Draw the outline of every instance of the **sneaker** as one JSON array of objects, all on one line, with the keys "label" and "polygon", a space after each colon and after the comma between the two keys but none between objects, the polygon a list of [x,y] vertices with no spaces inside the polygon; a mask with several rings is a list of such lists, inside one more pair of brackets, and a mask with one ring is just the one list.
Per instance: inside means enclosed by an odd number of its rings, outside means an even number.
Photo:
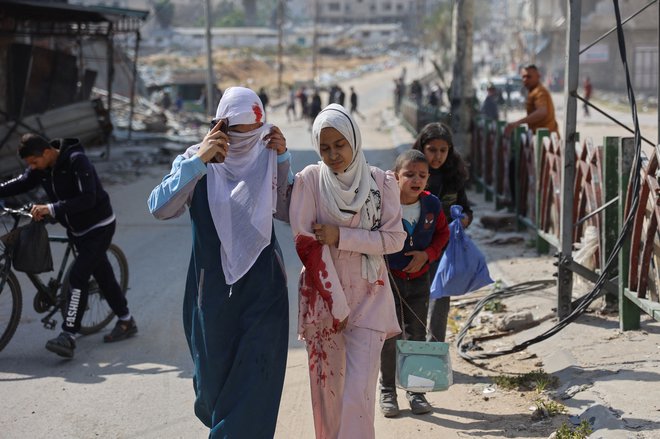
[{"label": "sneaker", "polygon": [[407,398],[409,402],[412,413],[418,415],[428,413],[432,410],[432,407],[426,399],[424,393],[407,393]]},{"label": "sneaker", "polygon": [[396,391],[381,391],[379,405],[380,403],[380,409],[382,413],[385,417],[394,417],[398,415],[400,411],[397,400],[397,396]]},{"label": "sneaker", "polygon": [[123,340],[128,338],[136,334],[138,330],[134,319],[131,316],[130,320],[118,320],[115,326],[112,331],[108,334],[104,336],[104,342],[114,342]]},{"label": "sneaker", "polygon": [[76,345],[74,338],[66,333],[62,332],[56,337],[50,340],[46,344],[46,349],[57,354],[62,357],[69,358],[73,358]]}]

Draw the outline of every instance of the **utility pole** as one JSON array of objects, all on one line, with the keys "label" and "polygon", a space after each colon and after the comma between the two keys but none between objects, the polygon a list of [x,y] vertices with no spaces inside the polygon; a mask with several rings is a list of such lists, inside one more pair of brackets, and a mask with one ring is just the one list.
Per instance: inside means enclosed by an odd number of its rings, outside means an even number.
[{"label": "utility pole", "polygon": [[578,139],[576,131],[577,101],[573,94],[577,92],[579,80],[579,59],[581,20],[581,0],[566,0],[569,4],[568,17],[566,31],[566,65],[564,95],[565,99],[565,113],[564,130],[565,136],[561,180],[560,255],[558,269],[558,292],[557,315],[561,320],[570,314],[571,308],[573,281],[573,274],[571,270],[573,245],[573,213],[574,209],[573,200],[574,183],[576,170],[575,157],[575,145]]},{"label": "utility pole", "polygon": [[473,35],[474,0],[462,0],[454,3],[454,25],[455,35],[453,39],[455,41],[453,74],[451,86],[451,122],[454,135],[454,144],[460,154],[465,158],[469,155],[471,139],[470,126],[472,115],[473,88],[472,84],[473,70],[472,57]]},{"label": "utility pole", "polygon": [[206,53],[207,63],[206,86],[206,114],[209,115],[213,114],[214,96],[214,89],[215,91],[212,58],[212,46],[211,23],[212,18],[210,0],[205,0],[206,31]]},{"label": "utility pole", "polygon": [[316,86],[316,79],[318,71],[318,21],[319,9],[318,0],[314,0],[313,8],[314,7],[313,15],[314,19],[313,26],[312,56],[312,81]]},{"label": "utility pole", "polygon": [[421,53],[423,49],[425,41],[424,34],[425,34],[424,30],[423,21],[424,14],[426,9],[425,0],[417,0],[416,8],[416,12],[415,23],[417,28],[418,34],[417,36],[418,40],[418,51]]},{"label": "utility pole", "polygon": [[531,0],[531,4],[533,9],[532,13],[533,19],[533,45],[530,58],[532,64],[536,64],[536,54],[538,43],[538,0]]},{"label": "utility pole", "polygon": [[277,80],[277,92],[280,97],[282,94],[282,86],[283,64],[283,34],[284,12],[284,0],[278,0],[277,22],[278,34],[278,46],[277,57],[278,61],[277,70],[278,75]]}]

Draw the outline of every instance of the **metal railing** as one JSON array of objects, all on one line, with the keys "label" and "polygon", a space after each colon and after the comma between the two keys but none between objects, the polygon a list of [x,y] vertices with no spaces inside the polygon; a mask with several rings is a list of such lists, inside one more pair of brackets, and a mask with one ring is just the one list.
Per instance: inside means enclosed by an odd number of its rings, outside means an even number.
[{"label": "metal railing", "polygon": [[[470,167],[472,179],[486,200],[494,202],[496,209],[506,207],[517,216],[519,227],[533,229],[537,234],[536,247],[539,252],[548,252],[551,246],[561,250],[560,226],[562,215],[561,188],[563,165],[563,146],[556,134],[540,128],[535,135],[524,126],[516,129],[510,137],[504,137],[504,122],[476,117],[473,126]],[[591,281],[596,281],[605,262],[612,252],[625,216],[631,208],[618,199],[629,200],[632,195],[628,186],[633,151],[632,138],[604,137],[602,145],[597,145],[589,138],[575,145],[575,176],[572,185],[572,247],[582,239],[588,226],[594,226],[598,233],[598,247],[588,268],[572,259],[569,266],[573,272]],[[622,307],[620,315],[622,329],[631,329],[639,324],[639,309],[643,310],[656,319],[660,318],[660,228],[660,183],[656,174],[660,169],[660,147],[656,147],[655,155],[643,163],[640,207],[636,214],[631,238],[620,254],[619,270],[606,281],[603,287],[607,294],[618,295],[619,303],[633,302],[637,307]]]}]

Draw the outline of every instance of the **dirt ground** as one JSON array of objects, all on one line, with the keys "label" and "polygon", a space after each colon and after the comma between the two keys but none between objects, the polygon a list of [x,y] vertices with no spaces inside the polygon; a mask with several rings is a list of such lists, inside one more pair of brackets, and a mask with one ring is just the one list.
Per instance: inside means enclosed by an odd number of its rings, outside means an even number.
[{"label": "dirt ground", "polygon": [[[562,404],[554,389],[548,387],[542,391],[531,389],[506,389],[493,383],[498,376],[515,377],[548,367],[540,356],[529,350],[514,354],[470,363],[457,356],[454,344],[456,335],[473,309],[476,299],[490,293],[491,287],[454,300],[450,323],[448,340],[452,345],[454,384],[448,391],[428,394],[435,411],[429,416],[414,416],[407,410],[404,393],[399,390],[399,398],[403,411],[399,418],[386,419],[376,412],[376,432],[378,438],[461,437],[486,437],[546,438],[565,423],[570,424],[569,415],[577,412],[566,409],[567,413],[547,417],[537,416],[539,406],[560,408],[564,405],[552,406],[552,400]],[[475,221],[468,231],[487,257],[492,278],[504,287],[531,280],[553,280],[552,274],[556,271],[551,256],[536,254],[531,233],[518,233],[515,229],[492,231],[480,226],[480,218],[492,212],[492,203],[483,202],[483,194],[470,192],[470,200],[474,203]],[[307,359],[302,345],[294,342],[289,351],[285,392],[276,437],[311,437],[313,431],[306,373]],[[490,336],[494,338],[478,344],[485,351],[510,347],[532,336],[533,330],[498,337],[493,323],[500,315],[529,310],[536,320],[545,320],[549,324],[555,323],[556,286],[525,295],[503,300],[504,313],[482,312],[476,321],[476,328],[468,333],[468,338]],[[260,78],[259,86],[274,87],[276,78],[270,61],[256,57],[243,60],[217,57],[222,86],[235,84],[236,78]],[[363,134],[370,144],[399,145],[413,142],[411,134],[400,128],[371,127],[365,123]],[[612,135],[626,135],[625,131],[603,121],[601,117],[584,118],[581,111],[578,116],[578,128],[582,138],[590,136],[596,139],[604,133]],[[310,60],[303,57],[295,61],[287,59],[283,81],[287,83],[310,76]],[[302,122],[288,122],[279,110],[272,113],[273,120],[292,138],[306,138],[306,125]],[[366,96],[369,85],[378,83],[389,84],[390,77],[399,72],[399,65],[390,72],[373,73],[352,81]],[[325,70],[343,70],[366,62],[358,59],[349,60],[324,57],[322,63]],[[368,121],[391,119],[392,109],[374,105],[365,110]],[[616,327],[617,316],[598,315],[599,323]],[[563,108],[562,95],[556,94],[554,98],[560,124]],[[647,114],[642,129],[648,134],[654,129]],[[575,290],[576,297],[587,288],[584,284]],[[493,242],[497,238],[511,238],[505,243]],[[388,128],[396,141],[388,142]],[[509,113],[509,121],[520,116]],[[569,383],[560,381],[557,385],[566,387]]]}]

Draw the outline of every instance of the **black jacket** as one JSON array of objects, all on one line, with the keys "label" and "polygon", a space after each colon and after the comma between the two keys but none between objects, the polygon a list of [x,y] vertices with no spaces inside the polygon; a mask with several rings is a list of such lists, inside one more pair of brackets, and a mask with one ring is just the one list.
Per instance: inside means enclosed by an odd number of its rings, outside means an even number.
[{"label": "black jacket", "polygon": [[103,188],[94,167],[86,156],[78,139],[58,139],[50,142],[52,146],[60,151],[57,161],[53,167],[45,170],[34,170],[27,168],[23,174],[16,178],[0,184],[0,198],[11,196],[26,192],[41,184],[52,204],[56,220],[68,230],[77,234],[84,233],[95,225],[112,217],[113,213],[108,194]]},{"label": "black jacket", "polygon": [[463,212],[469,219],[468,226],[472,222],[473,214],[466,192],[464,183],[457,180],[453,182],[453,187],[447,187],[447,185],[443,185],[443,175],[441,170],[434,169],[430,169],[427,186],[427,190],[440,199],[448,223],[452,222],[450,211],[451,205],[461,205],[463,208]]}]

